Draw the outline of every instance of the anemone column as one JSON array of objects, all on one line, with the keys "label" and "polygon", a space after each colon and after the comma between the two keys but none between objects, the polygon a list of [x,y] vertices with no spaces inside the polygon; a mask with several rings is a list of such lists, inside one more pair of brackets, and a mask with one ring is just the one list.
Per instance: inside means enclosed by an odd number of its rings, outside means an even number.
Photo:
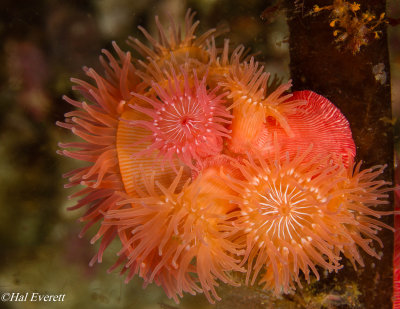
[{"label": "anemone column", "polygon": [[[337,105],[350,122],[357,149],[357,159],[365,162],[364,166],[371,166],[377,164],[389,164],[383,177],[387,180],[393,179],[393,139],[392,126],[389,121],[391,117],[390,73],[386,29],[381,14],[385,9],[385,0],[342,1],[286,0],[290,33],[290,68],[295,90],[311,89],[326,97]],[[393,232],[386,230],[379,233],[384,244],[382,260],[376,263],[364,253],[365,268],[354,271],[350,265],[345,266],[346,271],[342,271],[320,282],[322,289],[334,290],[333,276],[344,284],[356,284],[361,294],[358,298],[362,308],[376,308],[377,303],[382,308],[392,308],[392,268]],[[347,4],[349,12],[347,16],[334,9],[345,9]],[[382,220],[388,224],[393,225],[393,218],[388,216]],[[381,210],[392,210],[393,203],[384,206]],[[351,26],[351,22],[358,22],[357,27]],[[359,19],[350,21],[351,16]],[[367,20],[374,17],[371,21]]]}]

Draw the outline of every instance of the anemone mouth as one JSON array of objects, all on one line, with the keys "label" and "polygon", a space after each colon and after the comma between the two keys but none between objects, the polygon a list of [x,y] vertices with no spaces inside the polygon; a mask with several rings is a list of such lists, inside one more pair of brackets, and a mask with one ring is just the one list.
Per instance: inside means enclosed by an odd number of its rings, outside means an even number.
[{"label": "anemone mouth", "polygon": [[310,227],[310,219],[316,214],[323,204],[318,202],[313,196],[310,197],[306,189],[299,188],[295,183],[295,179],[280,179],[278,180],[271,180],[265,181],[265,188],[252,192],[258,195],[255,200],[253,199],[248,202],[259,206],[260,217],[264,222],[260,234],[268,234],[272,241],[283,239],[288,242],[292,240],[299,241],[301,238],[301,230],[306,226]]},{"label": "anemone mouth", "polygon": [[[185,93],[183,97],[172,97],[172,100],[163,104],[155,109],[156,117],[153,121],[153,124],[157,129],[154,136],[155,140],[162,139],[165,144],[169,144],[171,148],[174,144],[185,145],[194,141],[197,144],[203,140],[207,139],[207,127],[212,125],[213,113],[211,107],[204,104],[203,106],[195,102],[190,102],[195,100],[194,95]],[[182,151],[185,146],[181,146]]]}]

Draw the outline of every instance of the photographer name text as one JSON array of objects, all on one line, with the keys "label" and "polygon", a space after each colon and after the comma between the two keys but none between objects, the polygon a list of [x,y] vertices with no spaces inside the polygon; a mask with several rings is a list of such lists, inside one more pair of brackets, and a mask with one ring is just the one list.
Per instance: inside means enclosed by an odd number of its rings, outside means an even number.
[{"label": "photographer name text", "polygon": [[65,299],[65,295],[67,294],[50,294],[46,293],[30,292],[23,293],[17,292],[6,292],[1,295],[1,301],[6,302],[63,302]]}]

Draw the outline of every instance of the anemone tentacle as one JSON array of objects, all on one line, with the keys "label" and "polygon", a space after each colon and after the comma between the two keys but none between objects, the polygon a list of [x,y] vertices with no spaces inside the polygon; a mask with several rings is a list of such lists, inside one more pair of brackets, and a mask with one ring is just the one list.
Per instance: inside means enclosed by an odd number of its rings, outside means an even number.
[{"label": "anemone tentacle", "polygon": [[158,16],[155,17],[159,39],[158,41],[143,28],[139,25],[139,29],[150,43],[151,47],[148,47],[136,38],[130,37],[128,43],[144,57],[146,61],[142,63],[143,70],[141,74],[146,82],[150,85],[152,79],[153,71],[159,68],[162,70],[165,69],[168,62],[173,64],[176,71],[182,64],[186,64],[190,62],[196,62],[194,67],[198,70],[209,62],[209,54],[207,51],[207,41],[212,37],[216,37],[228,31],[225,26],[210,29],[199,36],[195,35],[196,30],[199,24],[199,20],[194,22],[194,16],[197,14],[189,9],[186,14],[185,19],[185,25],[182,32],[182,28],[176,25],[172,17],[170,17],[170,23],[169,36],[165,32],[164,27],[160,24]]},{"label": "anemone tentacle", "polygon": [[270,74],[264,71],[264,67],[255,61],[253,56],[248,62],[239,62],[239,57],[236,57],[234,62],[231,66],[229,74],[220,84],[223,88],[229,92],[228,97],[231,102],[229,109],[233,109],[233,115],[235,119],[232,123],[232,138],[229,146],[232,151],[240,153],[244,153],[251,150],[254,143],[262,132],[266,121],[267,117],[271,117],[277,121],[284,129],[289,136],[293,134],[290,127],[287,122],[285,115],[295,113],[298,107],[305,103],[301,100],[293,100],[289,102],[288,99],[293,95],[284,93],[289,90],[291,86],[291,81],[278,87],[272,93],[268,93],[268,81]]},{"label": "anemone tentacle", "polygon": [[[56,122],[59,126],[71,130],[73,134],[81,138],[83,142],[62,143],[58,145],[64,150],[59,150],[58,153],[65,156],[91,163],[92,164],[85,167],[76,169],[64,175],[69,181],[68,188],[84,184],[85,188],[72,195],[71,198],[81,196],[80,200],[71,209],[86,207],[86,212],[80,220],[87,223],[82,231],[81,236],[93,225],[103,220],[103,214],[109,210],[119,208],[117,203],[123,199],[124,192],[124,185],[120,176],[119,163],[116,146],[116,137],[118,126],[118,119],[126,103],[131,97],[130,91],[138,90],[137,86],[139,82],[135,74],[135,69],[131,61],[130,52],[122,52],[117,45],[113,43],[114,48],[119,57],[119,61],[107,51],[102,51],[108,60],[108,62],[101,56],[101,62],[105,70],[105,77],[102,77],[92,69],[85,68],[86,74],[94,80],[96,84],[90,84],[84,81],[76,79],[71,80],[77,85],[72,88],[78,91],[87,99],[89,103],[74,100],[65,96],[64,99],[79,110],[65,114],[65,122]],[[102,238],[99,251],[92,260],[91,264],[102,259],[102,255],[107,246],[117,234],[115,227],[109,226],[105,228],[102,226],[92,241]]]}]

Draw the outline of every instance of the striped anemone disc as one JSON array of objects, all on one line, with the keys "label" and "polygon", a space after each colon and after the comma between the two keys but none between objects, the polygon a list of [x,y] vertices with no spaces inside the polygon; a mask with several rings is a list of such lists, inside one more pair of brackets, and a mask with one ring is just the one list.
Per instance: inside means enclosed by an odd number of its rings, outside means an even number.
[{"label": "striped anemone disc", "polygon": [[296,112],[284,115],[287,122],[293,134],[289,136],[281,125],[276,120],[271,117],[267,118],[264,129],[258,138],[257,145],[265,157],[273,157],[277,155],[284,158],[288,155],[292,159],[299,153],[303,153],[312,145],[312,151],[306,156],[305,160],[310,160],[316,156],[324,156],[328,154],[347,165],[352,161],[356,153],[356,150],[349,123],[345,117],[335,105],[326,98],[314,92],[308,91],[295,91],[289,101],[294,100],[304,101],[306,104],[298,106]]},{"label": "striped anemone disc", "polygon": [[[157,151],[138,157],[134,157],[135,154],[147,148],[152,142],[147,139],[152,132],[144,128],[137,127],[133,130],[129,122],[143,116],[139,112],[129,109],[121,114],[121,119],[118,126],[117,137],[117,150],[121,176],[124,184],[125,190],[128,195],[135,196],[137,190],[145,190],[145,185],[142,180],[147,178],[152,177],[162,185],[167,186],[173,181],[176,176],[176,170],[181,164],[177,159],[173,159],[173,165],[169,164]],[[190,175],[190,171],[184,168],[184,173],[182,178],[182,183],[186,181]]]}]

